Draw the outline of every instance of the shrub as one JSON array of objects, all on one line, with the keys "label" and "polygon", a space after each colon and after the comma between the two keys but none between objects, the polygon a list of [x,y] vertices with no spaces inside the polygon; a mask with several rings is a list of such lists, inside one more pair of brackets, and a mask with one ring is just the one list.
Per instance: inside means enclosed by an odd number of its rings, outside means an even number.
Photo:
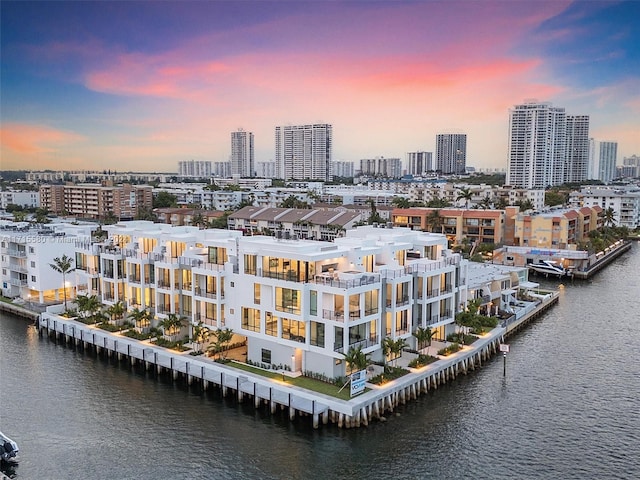
[{"label": "shrub", "polygon": [[145,340],[153,337],[152,336],[151,333],[140,333],[134,330],[128,330],[122,334],[125,336],[138,340]]},{"label": "shrub", "polygon": [[460,332],[456,332],[447,336],[446,339],[448,342],[461,343],[469,345],[476,341],[477,339],[476,335],[466,334],[461,334]]},{"label": "shrub", "polygon": [[370,381],[370,383],[377,384],[379,385],[394,380],[403,376],[411,372],[401,367],[392,367],[388,366],[385,368],[385,372],[374,377]]},{"label": "shrub", "polygon": [[443,356],[447,356],[460,350],[461,348],[459,344],[457,343],[452,343],[452,344],[438,351],[437,354]]},{"label": "shrub", "polygon": [[409,364],[409,367],[414,368],[420,368],[430,364],[438,360],[438,358],[433,356],[429,355],[420,354],[417,358],[413,359]]}]

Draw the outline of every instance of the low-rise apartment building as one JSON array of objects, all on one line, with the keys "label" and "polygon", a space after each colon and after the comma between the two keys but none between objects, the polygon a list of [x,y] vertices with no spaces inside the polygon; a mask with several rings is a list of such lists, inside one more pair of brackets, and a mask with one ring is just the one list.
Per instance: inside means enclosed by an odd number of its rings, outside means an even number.
[{"label": "low-rise apartment building", "polygon": [[200,322],[212,329],[232,328],[237,341],[246,342],[247,359],[256,363],[290,366],[293,371],[310,371],[333,377],[345,374],[344,353],[357,346],[377,360],[384,358],[381,343],[385,337],[406,339],[409,345],[416,345],[412,333],[419,327],[432,327],[438,340],[455,330],[454,318],[466,294],[467,262],[449,251],[445,236],[396,228],[360,227],[346,232],[346,236],[331,243],[260,236],[245,237],[239,231],[199,230],[194,227],[176,227],[148,222],[123,222],[105,227],[109,239],[99,244],[79,241],[76,246],[77,280],[81,292],[100,294],[104,303],[126,302],[127,308],[145,308],[152,311],[155,323],[171,313],[187,317],[192,325]]},{"label": "low-rise apartment building", "polygon": [[59,215],[68,215],[91,219],[104,219],[112,215],[119,219],[134,219],[142,209],[150,210],[153,204],[152,187],[145,185],[137,185],[125,184],[118,186],[105,186],[94,184],[82,184],[78,185],[41,185],[40,190],[40,207]]},{"label": "low-rise apartment building", "polygon": [[640,188],[636,187],[623,188],[587,187],[578,192],[572,192],[570,195],[570,204],[579,207],[593,207],[598,206],[605,210],[611,208],[614,213],[614,222],[616,226],[625,226],[631,229],[640,228]]}]

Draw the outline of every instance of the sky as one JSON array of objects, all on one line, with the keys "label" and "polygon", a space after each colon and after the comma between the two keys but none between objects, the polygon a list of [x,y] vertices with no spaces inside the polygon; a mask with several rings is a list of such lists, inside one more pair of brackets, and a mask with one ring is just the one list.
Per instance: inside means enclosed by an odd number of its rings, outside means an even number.
[{"label": "sky", "polygon": [[239,128],[254,133],[256,163],[275,159],[275,126],[320,123],[333,124],[333,160],[356,161],[377,156],[405,158],[407,151],[434,151],[437,133],[467,133],[467,164],[479,168],[506,168],[509,108],[531,98],[565,108],[568,114],[590,116],[590,137],[618,142],[618,160],[640,152],[640,1],[383,1],[127,1],[17,2],[1,0],[0,169],[108,169],[120,171],[176,172],[179,160],[228,161],[231,153],[231,133]]}]

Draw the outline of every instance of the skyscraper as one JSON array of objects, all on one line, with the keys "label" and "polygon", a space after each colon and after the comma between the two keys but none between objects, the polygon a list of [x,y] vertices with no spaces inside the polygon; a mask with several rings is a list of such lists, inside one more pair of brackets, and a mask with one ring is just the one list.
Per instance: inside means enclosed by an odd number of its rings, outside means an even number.
[{"label": "skyscraper", "polygon": [[467,138],[466,134],[438,134],[436,137],[436,169],[444,174],[460,174],[465,173],[466,167],[466,144]]},{"label": "skyscraper", "polygon": [[402,175],[402,164],[400,158],[394,158],[376,157],[372,159],[360,159],[360,174],[364,176],[369,176],[391,178],[400,178]]},{"label": "skyscraper", "polygon": [[617,142],[609,141],[601,141],[599,144],[599,179],[606,183],[610,183],[616,176],[617,148]]},{"label": "skyscraper", "polygon": [[432,152],[419,151],[415,152],[411,152],[407,153],[407,173],[411,175],[420,176],[428,173],[433,170],[433,156]]},{"label": "skyscraper", "polygon": [[516,105],[510,110],[508,152],[508,168],[506,184],[519,188],[534,189],[543,189],[550,185],[558,185],[563,183],[564,174],[566,143],[566,129],[567,123],[565,109],[550,106],[552,104],[533,101],[520,105]]},{"label": "skyscraper", "polygon": [[332,180],[331,168],[332,154],[332,124],[315,124],[314,125],[280,126],[275,128],[276,170],[277,177],[284,180],[295,179],[302,180],[306,179],[328,181]]},{"label": "skyscraper", "polygon": [[212,161],[199,161],[191,160],[189,161],[178,161],[178,176],[188,177],[207,178],[211,177],[212,167]]},{"label": "skyscraper", "polygon": [[589,138],[589,116],[583,115],[567,115],[567,128],[566,135],[567,143],[563,182],[570,182],[577,183],[582,182],[588,178],[589,150],[590,145]]},{"label": "skyscraper", "polygon": [[232,176],[247,177],[255,177],[254,150],[254,138],[253,133],[240,130],[231,133],[231,172]]}]

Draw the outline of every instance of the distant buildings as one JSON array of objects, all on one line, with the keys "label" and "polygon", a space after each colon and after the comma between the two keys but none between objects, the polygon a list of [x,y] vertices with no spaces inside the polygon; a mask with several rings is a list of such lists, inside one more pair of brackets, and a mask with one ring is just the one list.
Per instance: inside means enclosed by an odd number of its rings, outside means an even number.
[{"label": "distant buildings", "polygon": [[333,177],[350,178],[354,177],[354,162],[339,161],[335,161],[331,163],[332,169],[332,173]]},{"label": "distant buildings", "polygon": [[634,229],[640,226],[640,188],[636,187],[604,187],[591,186],[582,188],[580,192],[572,192],[570,195],[570,204],[577,207],[593,207],[597,206],[605,210],[611,208],[614,213],[614,224],[617,226],[622,226]]},{"label": "distant buildings", "polygon": [[281,179],[288,180],[294,179],[301,180],[306,179],[328,181],[332,180],[331,168],[332,154],[332,124],[311,124],[309,125],[285,126],[279,126],[275,128],[276,176]]},{"label": "distant buildings", "polygon": [[178,162],[178,176],[184,177],[207,178],[211,177],[212,171],[212,162],[208,161],[199,161],[191,160],[189,161],[182,161]]},{"label": "distant buildings", "polygon": [[438,134],[436,137],[436,170],[444,174],[463,174],[466,170],[467,134]]},{"label": "distant buildings", "polygon": [[34,191],[6,190],[8,191],[0,191],[0,209],[5,209],[9,205],[17,205],[28,208],[33,207],[39,207],[40,203],[40,192]]},{"label": "distant buildings", "polygon": [[252,132],[246,132],[242,129],[231,133],[231,175],[244,178],[256,176],[254,157],[254,136]]},{"label": "distant buildings", "polygon": [[410,152],[406,154],[407,174],[417,176],[423,176],[433,171],[433,152],[418,151],[416,152]]},{"label": "distant buildings", "polygon": [[271,161],[269,162],[256,162],[256,176],[262,178],[272,178],[270,179],[276,178],[276,163]]},{"label": "distant buildings", "polygon": [[231,178],[231,162],[213,162],[212,169],[212,175],[216,177],[227,178]]},{"label": "distant buildings", "polygon": [[400,178],[402,175],[402,163],[400,158],[394,158],[376,157],[372,159],[360,159],[360,175],[366,177]]},{"label": "distant buildings", "polygon": [[120,186],[104,186],[92,184],[86,185],[41,185],[40,190],[40,206],[52,213],[60,215],[70,215],[90,219],[104,219],[112,215],[117,219],[134,219],[142,209],[151,210],[153,204],[152,187],[147,185],[138,185],[124,184]]},{"label": "distant buildings", "polygon": [[558,185],[568,182],[579,182],[585,180],[588,175],[589,145],[589,116],[567,116],[564,108],[554,107],[549,103],[532,102],[514,106],[510,113],[509,128],[507,185],[530,189],[544,189],[549,186]]},{"label": "distant buildings", "polygon": [[598,179],[608,184],[616,177],[617,147],[617,142],[607,141],[601,141],[599,145]]}]

